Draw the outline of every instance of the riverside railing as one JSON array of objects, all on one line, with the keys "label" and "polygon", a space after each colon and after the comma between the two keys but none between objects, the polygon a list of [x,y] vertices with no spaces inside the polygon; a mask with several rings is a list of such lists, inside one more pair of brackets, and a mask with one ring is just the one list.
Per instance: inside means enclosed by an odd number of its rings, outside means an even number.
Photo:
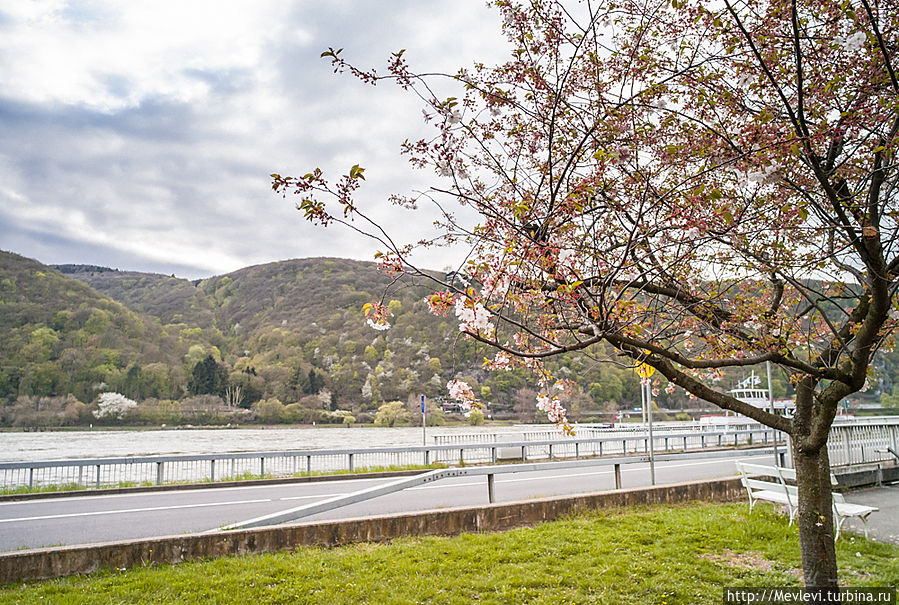
[{"label": "riverside railing", "polygon": [[[171,483],[227,481],[261,477],[286,477],[304,475],[438,464],[459,465],[518,460],[594,457],[648,453],[651,444],[648,436],[628,433],[600,437],[457,444],[356,449],[324,449],[222,453],[195,455],[171,455],[16,462],[0,462],[0,489],[8,491],[23,487],[34,488],[51,485],[99,487],[126,485],[158,485]],[[772,444],[774,437],[772,429],[760,427],[752,430],[654,434],[652,441],[653,452],[689,451],[715,447]]]},{"label": "riverside railing", "polygon": [[828,454],[831,466],[837,466],[886,462],[896,459],[888,449],[899,452],[899,417],[879,419],[875,422],[857,421],[853,423],[844,423],[832,425],[828,441]]}]

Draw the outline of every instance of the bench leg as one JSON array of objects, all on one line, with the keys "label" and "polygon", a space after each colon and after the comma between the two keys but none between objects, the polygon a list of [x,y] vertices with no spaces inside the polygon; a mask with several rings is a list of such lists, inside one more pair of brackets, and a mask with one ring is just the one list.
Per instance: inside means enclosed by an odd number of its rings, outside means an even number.
[{"label": "bench leg", "polygon": [[849,518],[847,517],[840,517],[838,521],[837,526],[835,538],[835,541],[838,540],[842,532],[842,526],[844,522]]}]

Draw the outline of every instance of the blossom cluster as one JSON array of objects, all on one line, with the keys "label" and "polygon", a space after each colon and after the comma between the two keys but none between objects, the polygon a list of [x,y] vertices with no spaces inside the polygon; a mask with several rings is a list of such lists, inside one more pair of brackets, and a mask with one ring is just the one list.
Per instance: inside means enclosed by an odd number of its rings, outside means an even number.
[{"label": "blossom cluster", "polygon": [[442,292],[437,292],[425,298],[425,300],[428,305],[430,311],[433,315],[444,316],[453,305],[453,294],[448,291],[440,291]]},{"label": "blossom cluster", "polygon": [[482,303],[461,298],[456,298],[454,307],[456,316],[460,320],[459,331],[466,332],[480,333],[486,335],[492,335],[493,331],[493,325],[490,320],[491,314]]},{"label": "blossom cluster", "polygon": [[450,397],[458,401],[466,409],[470,409],[473,407],[481,407],[477,401],[471,387],[466,383],[455,379],[448,382],[446,386]]},{"label": "blossom cluster", "polygon": [[485,369],[494,370],[508,370],[512,368],[512,359],[510,355],[504,351],[498,351],[495,355],[493,360],[485,358],[484,365]]},{"label": "blossom cluster", "polygon": [[363,311],[367,319],[367,324],[373,329],[380,331],[388,330],[390,326],[388,318],[393,316],[388,307],[378,302],[366,303],[363,307]]},{"label": "blossom cluster", "polygon": [[566,422],[566,410],[562,407],[561,402],[558,396],[551,397],[546,394],[541,394],[537,396],[537,409],[545,413],[550,421],[559,424]]},{"label": "blossom cluster", "polygon": [[98,409],[92,413],[98,419],[107,417],[120,418],[128,411],[137,406],[136,402],[120,394],[112,392],[106,392],[99,395]]}]

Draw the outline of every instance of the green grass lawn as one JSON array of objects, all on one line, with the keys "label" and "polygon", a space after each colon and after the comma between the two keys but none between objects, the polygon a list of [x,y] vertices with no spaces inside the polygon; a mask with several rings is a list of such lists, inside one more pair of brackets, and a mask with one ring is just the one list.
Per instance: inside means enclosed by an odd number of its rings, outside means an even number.
[{"label": "green grass lawn", "polygon": [[[608,510],[503,533],[468,534],[452,538],[425,537],[397,540],[387,544],[365,544],[334,549],[305,548],[273,555],[237,557],[178,565],[104,571],[92,575],[6,587],[0,591],[1,603],[316,603],[329,604],[386,603],[488,603],[495,604],[546,603],[672,604],[721,603],[723,586],[801,586],[800,560],[797,530],[765,506],[749,514],[747,504],[696,504],[682,506]],[[899,582],[899,547],[847,535],[837,543],[841,583],[848,586],[896,586]]]}]

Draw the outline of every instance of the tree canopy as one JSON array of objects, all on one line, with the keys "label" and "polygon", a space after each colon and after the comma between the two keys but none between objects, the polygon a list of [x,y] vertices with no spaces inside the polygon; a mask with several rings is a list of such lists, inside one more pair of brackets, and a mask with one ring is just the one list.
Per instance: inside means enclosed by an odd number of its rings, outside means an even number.
[{"label": "tree canopy", "polygon": [[[332,48],[322,54],[340,71],[348,71],[370,85],[388,78],[422,99],[434,136],[404,143],[401,150],[415,166],[434,172],[435,185],[423,194],[393,198],[410,209],[429,198],[445,210],[442,238],[418,245],[461,244],[469,248],[462,283],[445,279],[429,299],[433,313],[455,313],[462,332],[497,349],[492,368],[528,367],[544,379],[537,405],[563,423],[562,382],[545,369],[543,360],[603,343],[613,346],[619,361],[649,364],[678,388],[790,434],[800,487],[800,529],[806,585],[836,586],[826,439],[841,398],[865,389],[874,352],[891,344],[897,324],[897,143],[899,93],[894,54],[899,45],[899,13],[892,4],[800,0],[757,3],[691,0],[634,0],[623,2],[498,1],[511,58],[498,66],[478,64],[444,76],[415,73],[401,50],[392,56],[384,73],[358,68]],[[275,190],[300,195],[299,207],[312,222],[352,222],[383,242],[382,266],[390,273],[424,274],[408,259],[412,246],[400,246],[368,219],[360,192],[365,170],[358,165],[333,183],[319,169],[299,178],[273,175]],[[768,361],[785,370],[796,389],[796,414],[791,420],[749,405],[716,388],[713,380],[725,370]],[[370,324],[387,327],[390,310],[376,301],[366,310]],[[478,220],[469,225],[454,217],[452,202],[474,211]],[[442,77],[459,85],[456,96],[437,95]]]}]

